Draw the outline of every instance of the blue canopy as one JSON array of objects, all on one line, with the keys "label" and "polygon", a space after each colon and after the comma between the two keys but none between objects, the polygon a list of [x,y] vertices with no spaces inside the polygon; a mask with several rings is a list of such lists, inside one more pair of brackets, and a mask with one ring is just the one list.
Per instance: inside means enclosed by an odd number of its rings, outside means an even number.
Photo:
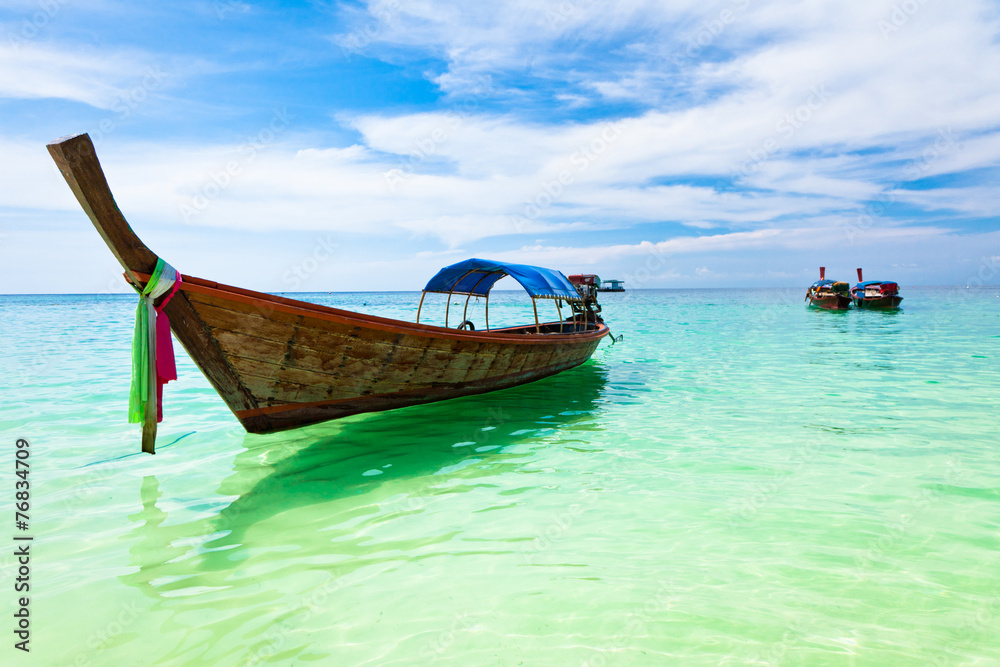
[{"label": "blue canopy", "polygon": [[488,260],[472,258],[441,269],[427,284],[423,291],[431,292],[470,294],[476,296],[486,296],[497,281],[508,275],[514,278],[532,297],[559,299],[577,301],[583,299],[571,282],[560,271],[534,266],[504,263]]},{"label": "blue canopy", "polygon": [[[849,285],[847,282],[841,281],[835,281],[827,279],[823,280],[820,280],[813,283],[812,288],[818,289],[822,287],[830,287],[834,291],[843,291],[848,289]],[[842,289],[837,289],[838,285],[842,286]]]}]

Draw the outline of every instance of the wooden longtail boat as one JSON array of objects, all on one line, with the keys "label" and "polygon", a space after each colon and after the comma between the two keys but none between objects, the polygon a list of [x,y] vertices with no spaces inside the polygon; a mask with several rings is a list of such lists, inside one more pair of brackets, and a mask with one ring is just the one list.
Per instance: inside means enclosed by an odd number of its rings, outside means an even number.
[{"label": "wooden longtail boat", "polygon": [[837,282],[825,279],[825,267],[820,267],[820,280],[814,283],[807,291],[805,299],[809,301],[809,306],[829,310],[847,310],[852,302],[849,293],[849,285],[845,282]]},{"label": "wooden longtail boat", "polygon": [[851,288],[851,295],[854,305],[859,308],[874,309],[890,309],[898,307],[903,299],[898,293],[898,283],[890,281],[871,281],[863,282],[863,275],[862,268],[857,268],[858,284]]},{"label": "wooden longtail boat", "polygon": [[[472,259],[439,272],[423,291],[448,293],[467,296],[487,296],[494,283],[505,275],[514,276],[531,295],[536,318],[533,324],[489,330],[482,331],[468,330],[464,312],[460,330],[420,323],[407,322],[358,313],[234,287],[183,274],[179,291],[163,306],[173,334],[248,432],[269,433],[361,413],[392,409],[507,388],[547,377],[586,362],[608,331],[590,296],[584,296],[558,271]],[[159,259],[132,231],[114,200],[88,134],[62,138],[48,145],[49,151],[83,209],[122,266],[127,280],[139,291],[145,287]],[[538,319],[536,299],[551,299],[559,306],[564,300],[572,309],[572,317],[542,324]],[[143,451],[153,452],[156,426],[155,408],[143,427]]]}]

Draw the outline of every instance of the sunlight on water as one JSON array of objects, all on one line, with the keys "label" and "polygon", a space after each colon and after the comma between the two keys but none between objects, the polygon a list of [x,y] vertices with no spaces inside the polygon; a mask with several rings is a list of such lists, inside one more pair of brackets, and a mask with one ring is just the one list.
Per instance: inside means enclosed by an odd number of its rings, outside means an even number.
[{"label": "sunlight on water", "polygon": [[[15,438],[31,441],[32,661],[47,665],[455,664],[550,665],[775,664],[840,665],[994,664],[1000,660],[1000,420],[1000,299],[996,290],[908,289],[900,312],[829,312],[806,309],[799,290],[638,291],[602,295],[606,318],[623,343],[602,343],[591,363],[549,379],[502,392],[347,419],[273,435],[247,435],[179,348],[179,381],[168,385],[156,457],[140,454],[138,429],[126,423],[133,299],[119,296],[0,297],[0,422],[6,438],[2,462],[12,480]],[[412,320],[419,293],[308,295],[319,303]],[[497,301],[496,319],[531,311],[504,297]],[[16,567],[9,548],[2,571]]]}]

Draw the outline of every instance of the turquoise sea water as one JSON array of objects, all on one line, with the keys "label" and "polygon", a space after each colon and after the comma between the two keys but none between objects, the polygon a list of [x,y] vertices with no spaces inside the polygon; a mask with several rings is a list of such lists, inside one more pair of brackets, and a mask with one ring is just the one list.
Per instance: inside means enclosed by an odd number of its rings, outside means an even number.
[{"label": "turquoise sea water", "polygon": [[[606,316],[621,344],[603,343],[589,364],[544,381],[496,393],[342,420],[273,435],[247,435],[179,347],[179,381],[168,385],[156,456],[140,455],[138,427],[126,424],[134,296],[0,296],[0,492],[7,528],[0,530],[6,635],[0,662],[42,665],[907,665],[1000,664],[1000,289],[905,289],[901,312],[830,312],[805,309],[800,290],[651,290],[602,295]],[[31,657],[13,649],[13,536],[31,534]],[[416,294],[310,294],[311,301],[412,319]],[[28,532],[14,529],[15,439],[30,440],[31,509]],[[491,321],[516,308],[499,302]]]}]

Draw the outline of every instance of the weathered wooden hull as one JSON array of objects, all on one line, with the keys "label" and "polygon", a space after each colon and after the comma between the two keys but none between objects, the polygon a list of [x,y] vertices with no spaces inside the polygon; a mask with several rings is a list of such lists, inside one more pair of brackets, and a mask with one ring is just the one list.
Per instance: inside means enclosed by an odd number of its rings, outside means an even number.
[{"label": "weathered wooden hull", "polygon": [[887,309],[899,307],[903,297],[896,295],[887,295],[878,297],[865,297],[853,296],[854,305],[859,308],[870,309]]},{"label": "weathered wooden hull", "polygon": [[[537,335],[528,333],[460,331],[381,318],[235,288],[185,276],[181,295],[208,333],[231,372],[213,382],[214,364],[201,364],[201,355],[190,354],[248,431],[258,433],[276,431],[365,412],[385,410],[496,390],[534,381],[578,365],[589,359],[608,329],[602,324],[577,333]],[[198,340],[188,340],[190,326],[176,325],[171,301],[166,307],[176,337],[190,352],[199,350]],[[245,391],[227,392],[229,376],[237,379]]]},{"label": "weathered wooden hull", "polygon": [[831,310],[847,310],[851,303],[851,298],[846,295],[815,295],[811,293],[807,295],[810,302],[808,306],[822,309]]},{"label": "weathered wooden hull", "polygon": [[[536,333],[536,326],[480,332],[449,329],[360,314],[229,286],[185,275],[180,290],[164,307],[173,333],[247,431],[262,434],[356,414],[391,409],[501,389],[537,380],[578,365],[589,359],[608,329],[603,323],[571,325],[544,324],[542,330],[563,326],[567,333]],[[77,199],[126,272],[126,279],[138,288],[145,285],[159,258],[133,233],[115,203],[89,137],[80,135],[55,141],[48,148]],[[144,425],[143,451],[152,451],[155,423]]]}]

